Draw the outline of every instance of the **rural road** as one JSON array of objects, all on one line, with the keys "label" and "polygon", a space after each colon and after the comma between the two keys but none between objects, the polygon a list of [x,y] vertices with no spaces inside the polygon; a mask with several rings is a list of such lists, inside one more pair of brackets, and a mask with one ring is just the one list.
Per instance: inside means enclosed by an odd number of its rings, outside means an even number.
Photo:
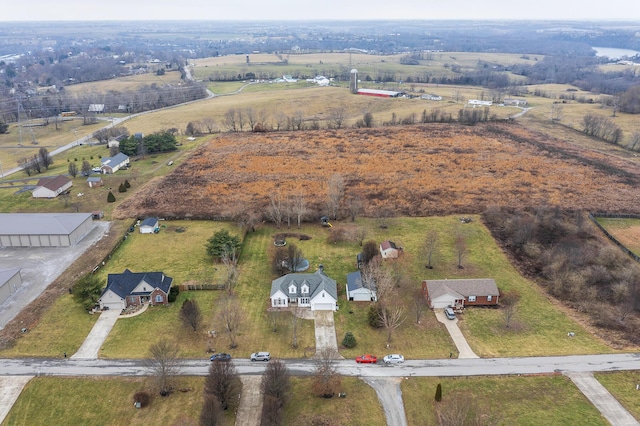
[{"label": "rural road", "polygon": [[[547,357],[503,358],[417,360],[409,360],[402,364],[393,366],[381,365],[357,364],[352,360],[337,360],[335,366],[342,375],[358,377],[439,377],[536,374],[640,370],[640,354],[636,353],[627,354],[582,355]],[[0,376],[44,375],[53,376],[144,376],[149,374],[145,367],[145,360],[86,359],[36,358],[21,358],[19,359],[0,359]],[[202,376],[207,375],[210,362],[207,358],[197,360],[184,360],[181,375]],[[303,376],[312,375],[316,367],[313,360],[294,360],[285,360],[289,374]],[[234,365],[240,374],[256,375],[263,374],[267,364],[251,362],[247,359],[234,359]]]}]

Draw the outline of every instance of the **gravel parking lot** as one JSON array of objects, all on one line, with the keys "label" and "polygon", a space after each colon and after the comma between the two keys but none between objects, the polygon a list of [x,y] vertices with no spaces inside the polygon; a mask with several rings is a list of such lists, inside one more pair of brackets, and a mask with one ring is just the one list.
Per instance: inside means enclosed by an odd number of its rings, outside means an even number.
[{"label": "gravel parking lot", "polygon": [[104,221],[96,221],[92,229],[79,243],[72,247],[38,248],[21,247],[17,248],[0,247],[0,269],[21,268],[22,285],[20,289],[0,305],[0,329],[4,328],[8,322],[12,319],[26,306],[40,295],[59,275],[87,250],[108,233],[111,223]]}]

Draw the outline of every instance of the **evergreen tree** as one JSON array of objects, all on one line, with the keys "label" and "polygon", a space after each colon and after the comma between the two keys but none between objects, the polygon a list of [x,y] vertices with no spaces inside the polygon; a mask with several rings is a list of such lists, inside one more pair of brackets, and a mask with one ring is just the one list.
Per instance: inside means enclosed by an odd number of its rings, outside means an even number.
[{"label": "evergreen tree", "polygon": [[442,399],[442,388],[441,383],[438,383],[435,395],[435,400],[436,402],[440,402]]},{"label": "evergreen tree", "polygon": [[111,191],[108,193],[107,202],[112,203],[116,201],[116,199],[112,192]]}]

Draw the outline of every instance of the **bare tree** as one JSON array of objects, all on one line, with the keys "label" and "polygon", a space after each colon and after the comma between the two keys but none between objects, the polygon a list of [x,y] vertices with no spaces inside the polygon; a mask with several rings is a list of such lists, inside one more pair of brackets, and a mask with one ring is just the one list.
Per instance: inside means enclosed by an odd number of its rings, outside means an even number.
[{"label": "bare tree", "polygon": [[50,165],[53,164],[53,160],[47,149],[48,148],[42,147],[39,150],[38,155],[40,162],[44,168],[48,170]]},{"label": "bare tree", "polygon": [[355,241],[356,242],[357,242],[359,246],[363,246],[363,242],[366,237],[368,233],[367,229],[363,227],[357,227],[353,232],[353,237]]},{"label": "bare tree", "polygon": [[637,151],[640,147],[640,132],[634,132],[631,136],[628,144],[628,148],[634,151]]},{"label": "bare tree", "polygon": [[302,308],[300,308],[299,304],[297,304],[291,308],[291,313],[292,315],[291,322],[292,340],[291,347],[297,350],[298,346],[298,336],[301,320],[300,321],[301,312]]},{"label": "bare tree", "polygon": [[550,115],[550,120],[553,122],[559,122],[562,120],[563,114],[563,106],[558,104],[554,104],[551,106]]},{"label": "bare tree", "polygon": [[483,412],[482,408],[478,404],[471,394],[458,392],[451,395],[436,404],[436,413],[438,420],[438,424],[442,426],[458,426],[462,425],[485,426],[491,426],[496,425],[500,422],[492,414]]},{"label": "bare tree", "polygon": [[179,314],[182,322],[186,327],[190,327],[194,332],[198,330],[202,322],[203,317],[199,307],[197,301],[189,299],[186,299],[183,303]]},{"label": "bare tree", "polygon": [[328,209],[332,214],[334,220],[337,220],[337,216],[341,205],[344,194],[344,180],[341,175],[337,174],[333,174],[329,179],[327,189],[327,205]]},{"label": "bare tree", "polygon": [[228,246],[223,249],[223,252],[220,259],[225,269],[226,274],[225,277],[225,286],[228,295],[231,295],[237,283],[239,276],[237,265],[238,259],[238,246]]},{"label": "bare tree", "polygon": [[120,151],[119,146],[113,145],[109,147],[109,155],[112,157],[117,155]]},{"label": "bare tree", "polygon": [[354,222],[357,216],[362,212],[363,208],[363,203],[362,198],[358,195],[353,195],[347,198],[347,208],[352,222]]},{"label": "bare tree", "polygon": [[369,289],[375,290],[377,297],[379,303],[385,304],[394,290],[395,283],[393,275],[389,269],[383,263],[380,257],[378,256],[369,261],[361,270],[362,281],[364,286]]},{"label": "bare tree", "polygon": [[160,395],[165,396],[169,394],[173,391],[175,378],[181,370],[182,364],[179,355],[178,345],[174,342],[163,339],[152,345],[149,350],[149,355],[145,363],[148,371],[154,377],[155,381],[156,387]]},{"label": "bare tree", "polygon": [[81,167],[81,173],[85,176],[86,176],[90,175],[92,171],[92,167],[90,163],[88,161],[84,160],[83,161]]},{"label": "bare tree", "polygon": [[516,291],[504,292],[500,297],[500,303],[502,307],[503,311],[503,315],[505,323],[505,327],[508,328],[510,327],[512,320],[516,312],[517,306],[520,299],[520,294]]},{"label": "bare tree", "polygon": [[273,310],[268,312],[269,318],[269,322],[271,329],[271,331],[275,333],[279,331],[281,318],[281,312],[276,310]]},{"label": "bare tree", "polygon": [[416,324],[420,324],[421,318],[426,306],[426,300],[421,290],[415,291],[415,294],[412,303],[412,310],[414,314]]},{"label": "bare tree", "polygon": [[271,194],[269,198],[269,205],[266,212],[269,219],[273,221],[277,228],[280,229],[282,223],[284,212],[284,207],[280,193],[276,192]]},{"label": "bare tree", "polygon": [[287,257],[286,261],[288,267],[291,272],[295,272],[300,263],[303,258],[302,250],[292,243],[287,245]]},{"label": "bare tree", "polygon": [[405,319],[404,314],[404,309],[398,305],[390,306],[382,302],[382,308],[378,312],[380,324],[384,327],[387,332],[387,339],[386,344],[389,348],[392,338],[392,333],[399,327],[403,324]]},{"label": "bare tree", "polygon": [[34,171],[38,172],[36,173],[41,173],[43,165],[42,165],[40,156],[38,154],[34,154],[31,160],[31,163]]},{"label": "bare tree", "polygon": [[424,242],[424,246],[425,254],[427,259],[427,263],[426,268],[429,269],[433,269],[433,264],[434,260],[438,253],[438,232],[435,230],[430,230],[427,234]]},{"label": "bare tree", "polygon": [[204,395],[204,400],[199,419],[199,426],[218,426],[222,424],[222,415],[219,402],[214,396]]},{"label": "bare tree", "polygon": [[216,129],[215,120],[211,117],[206,117],[201,120],[202,125],[206,128],[209,134],[212,134],[215,130]]},{"label": "bare tree", "polygon": [[323,349],[318,354],[318,356],[315,360],[315,369],[312,387],[315,393],[323,397],[332,397],[338,389],[341,383],[341,377],[336,368],[335,363],[338,353],[333,349]]},{"label": "bare tree", "polygon": [[22,158],[21,158],[17,161],[18,167],[19,167],[28,175],[26,176],[30,176],[33,174],[34,168],[31,160],[25,157]]},{"label": "bare tree", "polygon": [[205,379],[204,390],[205,397],[212,396],[216,398],[221,408],[225,410],[229,407],[229,403],[237,400],[237,396],[241,388],[240,378],[233,363],[225,361],[213,361],[210,365],[208,374]]},{"label": "bare tree", "polygon": [[236,132],[238,131],[238,123],[236,115],[236,110],[232,108],[227,111],[224,115],[224,123],[226,127],[229,131]]},{"label": "bare tree", "polygon": [[330,110],[329,116],[330,126],[336,129],[340,129],[344,126],[346,119],[346,109],[342,106],[338,106]]},{"label": "bare tree", "polygon": [[77,166],[75,162],[70,162],[68,166],[68,172],[71,177],[74,178],[78,175],[78,170]]},{"label": "bare tree", "polygon": [[66,191],[59,195],[59,198],[62,202],[64,206],[64,208],[67,208],[69,206],[70,200],[70,193]]},{"label": "bare tree", "polygon": [[291,387],[290,377],[285,364],[279,360],[272,360],[268,365],[263,376],[261,384],[261,392],[264,398],[261,426],[276,426],[282,424],[282,411],[289,398]]},{"label": "bare tree", "polygon": [[300,193],[294,195],[292,201],[292,211],[296,218],[297,222],[297,227],[300,228],[302,219],[308,214],[308,210],[304,194]]},{"label": "bare tree", "polygon": [[227,296],[218,303],[219,310],[218,315],[218,320],[221,324],[224,331],[228,336],[230,340],[230,348],[237,348],[237,341],[236,341],[240,326],[242,325],[243,313],[240,305],[235,298]]}]

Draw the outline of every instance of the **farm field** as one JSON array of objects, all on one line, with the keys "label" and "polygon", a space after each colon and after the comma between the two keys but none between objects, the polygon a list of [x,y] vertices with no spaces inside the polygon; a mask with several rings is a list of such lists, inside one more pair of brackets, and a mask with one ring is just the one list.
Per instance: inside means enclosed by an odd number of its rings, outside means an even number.
[{"label": "farm field", "polygon": [[[179,71],[168,71],[163,75],[158,75],[154,72],[148,72],[144,74],[120,77],[112,79],[70,85],[65,87],[65,92],[76,95],[99,94],[110,91],[123,92],[135,90],[143,86],[158,85],[158,86],[183,84]],[[165,64],[155,65],[153,67],[158,67]]]},{"label": "farm field", "polygon": [[626,247],[634,253],[636,254],[640,254],[640,219],[601,218],[597,218],[597,221],[612,235]]},{"label": "farm field", "polygon": [[474,418],[495,420],[498,424],[523,425],[554,424],[572,424],[605,425],[609,424],[568,378],[560,375],[553,376],[484,377],[464,378],[412,378],[402,381],[401,385],[406,415],[409,425],[422,426],[438,425],[434,396],[438,383],[442,384],[442,400],[439,404],[444,412],[453,413],[468,413]]}]

